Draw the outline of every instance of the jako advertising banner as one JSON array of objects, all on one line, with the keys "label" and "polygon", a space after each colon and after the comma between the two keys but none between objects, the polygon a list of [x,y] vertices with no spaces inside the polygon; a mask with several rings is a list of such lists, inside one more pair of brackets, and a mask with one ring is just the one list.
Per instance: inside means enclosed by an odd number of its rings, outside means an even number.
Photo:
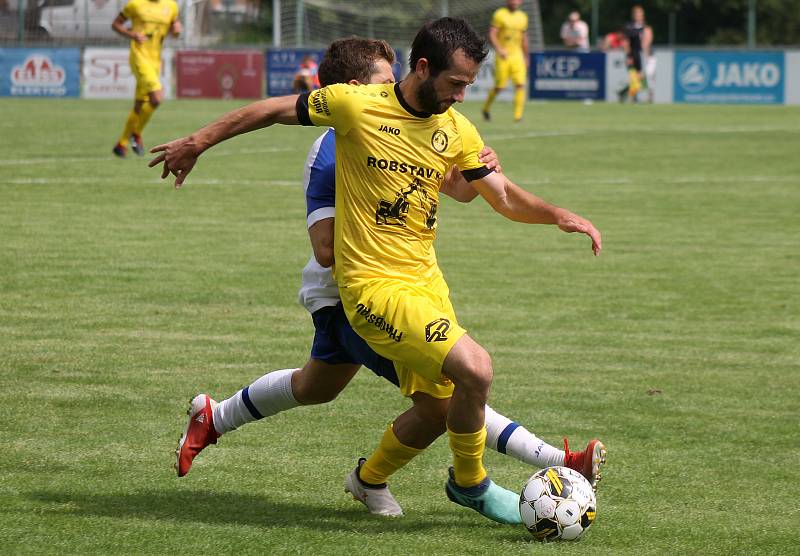
[{"label": "jako advertising banner", "polygon": [[0,48],[0,96],[72,97],[80,96],[80,48]]},{"label": "jako advertising banner", "polygon": [[674,61],[674,101],[690,103],[737,103],[780,104],[784,102],[784,52],[748,52],[676,51]]}]

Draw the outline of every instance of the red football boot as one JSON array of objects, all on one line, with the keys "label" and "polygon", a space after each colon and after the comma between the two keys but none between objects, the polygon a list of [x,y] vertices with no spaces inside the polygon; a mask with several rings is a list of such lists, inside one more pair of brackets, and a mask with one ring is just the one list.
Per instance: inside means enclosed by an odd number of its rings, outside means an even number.
[{"label": "red football boot", "polygon": [[221,435],[216,432],[213,425],[213,407],[217,403],[205,394],[199,394],[192,399],[190,408],[187,412],[189,420],[184,433],[181,437],[176,451],[177,461],[175,465],[178,477],[183,477],[190,471],[194,458],[205,448],[210,444],[216,444],[217,440]]},{"label": "red football boot", "polygon": [[565,457],[564,460],[564,466],[568,467],[580,473],[589,481],[593,488],[596,488],[596,484],[601,478],[600,468],[606,461],[607,450],[602,442],[598,439],[594,439],[589,442],[585,450],[578,452],[570,452],[567,439],[565,437],[564,442]]}]

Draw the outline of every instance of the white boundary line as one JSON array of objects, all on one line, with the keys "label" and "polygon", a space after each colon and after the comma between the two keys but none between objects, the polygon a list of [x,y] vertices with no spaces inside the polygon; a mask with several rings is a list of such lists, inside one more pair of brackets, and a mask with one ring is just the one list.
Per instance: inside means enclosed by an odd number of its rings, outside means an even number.
[{"label": "white boundary line", "polygon": [[[643,182],[654,183],[685,184],[699,184],[756,183],[787,183],[800,182],[800,176],[794,175],[772,176],[755,175],[751,176],[712,177],[690,176],[632,178],[628,177],[590,179],[582,180],[579,185],[618,185],[635,184]],[[279,180],[215,179],[190,179],[186,186],[253,186],[301,187],[301,180]],[[40,178],[31,177],[23,178],[0,179],[0,185],[16,185],[105,184],[109,183],[109,178],[82,177],[48,178]],[[517,184],[528,186],[559,184],[567,182],[575,183],[567,179],[542,178],[534,179],[518,180]],[[170,180],[150,179],[142,181],[140,185],[173,187]]]},{"label": "white boundary line", "polygon": [[[21,159],[0,159],[0,166],[31,165],[54,164],[81,162],[113,161],[114,157],[109,149],[108,156],[67,157],[45,157]],[[296,149],[284,147],[275,147],[273,148],[226,150],[212,151],[206,154],[203,158],[227,156],[259,154],[285,152],[290,152]],[[147,161],[149,155],[141,158]]]}]

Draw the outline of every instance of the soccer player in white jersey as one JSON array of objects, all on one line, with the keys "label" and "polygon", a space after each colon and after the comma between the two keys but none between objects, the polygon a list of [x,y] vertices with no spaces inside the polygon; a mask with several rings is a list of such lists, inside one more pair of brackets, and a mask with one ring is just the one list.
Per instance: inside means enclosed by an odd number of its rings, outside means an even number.
[{"label": "soccer player in white jersey", "polygon": [[[399,387],[397,374],[392,363],[376,354],[352,329],[342,309],[338,289],[330,267],[333,262],[333,230],[335,198],[335,134],[330,129],[318,138],[310,150],[303,177],[307,208],[307,225],[314,252],[304,270],[299,300],[312,315],[316,331],[310,359],[301,369],[285,369],[266,374],[219,404],[203,393],[193,400],[186,429],[179,444],[176,467],[180,477],[188,473],[195,456],[220,436],[245,424],[293,407],[331,401],[344,389],[362,364]],[[487,446],[535,466],[568,465],[583,473],[594,483],[600,461],[592,462],[592,456],[598,441],[592,441],[588,449],[577,453],[564,452],[549,445],[521,426],[486,406]],[[337,40],[329,47],[321,66],[322,84],[349,82],[353,84],[394,82],[391,66],[394,60],[393,52],[385,42],[358,38]],[[447,404],[420,392],[412,396],[415,404],[436,420],[434,424],[426,421],[412,431],[412,438],[403,437],[403,423],[395,423],[393,430],[402,444],[416,441],[426,446],[443,432]],[[360,465],[346,477],[345,489],[377,515],[401,515],[401,510],[386,486],[367,485],[359,476]],[[441,190],[457,200],[469,202],[478,195],[454,167],[447,175]],[[485,161],[490,162],[494,155],[487,147]]]},{"label": "soccer player in white jersey", "polygon": [[[306,95],[292,95],[259,101],[225,115],[188,136],[154,148],[153,166],[163,163],[162,176],[176,175],[175,186],[181,187],[202,153],[227,138],[275,124],[332,126],[336,133],[336,196],[334,238],[335,276],[348,322],[376,353],[394,362],[403,395],[421,391],[438,398],[450,397],[445,425],[454,462],[445,488],[449,499],[500,523],[519,523],[518,495],[493,483],[482,463],[486,435],[485,406],[493,374],[490,355],[459,324],[433,248],[438,220],[439,191],[445,174],[454,164],[496,212],[511,220],[532,224],[551,224],[568,233],[577,232],[589,236],[595,256],[601,251],[601,235],[591,222],[567,210],[550,204],[515,185],[506,176],[488,169],[478,156],[484,145],[475,127],[451,105],[463,101],[466,87],[474,81],[487,52],[486,44],[464,20],[443,17],[422,27],[413,41],[410,56],[411,71],[400,83],[357,86],[333,84]],[[358,472],[363,480],[376,486],[414,456],[397,443],[391,426],[385,433],[367,474]],[[400,132],[384,133],[389,125]]]}]

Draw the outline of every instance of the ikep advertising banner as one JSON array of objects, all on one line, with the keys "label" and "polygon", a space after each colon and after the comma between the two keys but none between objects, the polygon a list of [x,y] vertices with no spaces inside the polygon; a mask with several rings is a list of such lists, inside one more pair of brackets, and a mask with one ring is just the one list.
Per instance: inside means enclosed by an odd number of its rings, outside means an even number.
[{"label": "ikep advertising banner", "polygon": [[531,72],[531,98],[560,99],[604,99],[606,95],[605,84],[606,58],[604,53],[580,53],[568,51],[561,52],[539,52],[533,54]]},{"label": "ikep advertising banner", "polygon": [[741,103],[776,104],[784,102],[784,52],[719,52],[697,51],[676,51],[674,63],[674,101],[690,103]]},{"label": "ikep advertising banner", "polygon": [[80,48],[0,48],[0,96],[74,97],[80,96]]},{"label": "ikep advertising banner", "polygon": [[[133,99],[135,95],[136,83],[129,64],[129,48],[85,48],[83,56],[83,72],[84,82],[83,97],[93,99],[111,98],[124,99]],[[174,51],[170,49],[163,49],[160,80],[166,98],[173,98],[173,63]]]},{"label": "ikep advertising banner", "polygon": [[260,98],[263,94],[264,68],[263,52],[254,50],[234,51],[177,51],[177,95],[182,98],[206,98],[245,99]]}]

